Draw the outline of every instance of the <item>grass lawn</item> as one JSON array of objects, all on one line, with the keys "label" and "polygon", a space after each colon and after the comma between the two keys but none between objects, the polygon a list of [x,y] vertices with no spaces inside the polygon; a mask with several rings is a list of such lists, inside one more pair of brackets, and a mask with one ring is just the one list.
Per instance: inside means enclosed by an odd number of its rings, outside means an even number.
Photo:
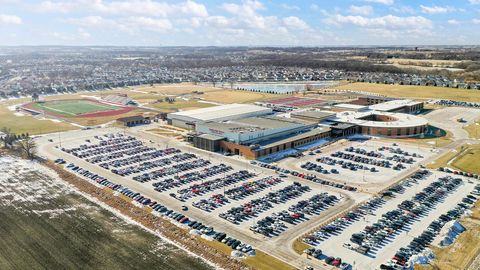
[{"label": "grass lawn", "polygon": [[478,120],[474,123],[466,126],[463,128],[469,133],[469,137],[472,138],[476,139],[480,139],[480,120]]},{"label": "grass lawn", "polygon": [[[297,269],[261,251],[256,250],[256,256],[247,257],[244,261],[245,263],[254,269],[265,270],[290,270]],[[227,255],[231,255],[232,249],[226,245],[220,242],[216,241],[208,241],[200,237],[196,237],[196,239],[218,250]]]},{"label": "grass lawn", "polygon": [[255,269],[268,270],[292,270],[297,269],[294,267],[289,265],[284,262],[277,259],[261,251],[257,250],[256,252],[256,256],[246,258],[244,261],[245,263]]},{"label": "grass lawn", "polygon": [[443,147],[451,143],[452,141],[452,135],[451,133],[447,131],[446,135],[442,137],[434,138],[426,138],[422,139],[416,138],[393,139],[388,139],[388,140],[393,142],[395,141],[401,143],[405,143],[414,144],[420,146],[439,147]]},{"label": "grass lawn", "polygon": [[426,86],[391,85],[368,83],[353,83],[334,87],[338,89],[360,91],[365,91],[373,93],[376,93],[392,97],[416,98],[423,99],[448,99],[465,101],[476,102],[480,102],[480,91],[461,89]]},{"label": "grass lawn", "polygon": [[93,126],[107,123],[115,120],[119,118],[131,116],[135,116],[143,113],[144,111],[140,109],[136,109],[126,113],[122,114],[113,116],[97,117],[87,117],[73,118],[67,119],[71,122],[73,122],[80,125],[87,126]]},{"label": "grass lawn", "polygon": [[480,174],[480,145],[473,145],[471,146],[470,146],[464,151],[452,162],[452,165],[460,170],[477,174]]},{"label": "grass lawn", "polygon": [[48,101],[44,103],[34,103],[33,107],[40,110],[50,111],[51,112],[66,116],[74,116],[89,113],[99,112],[103,111],[120,110],[121,108],[105,104],[102,104],[86,100],[63,100],[59,101]]},{"label": "grass lawn", "polygon": [[448,162],[457,156],[461,150],[461,148],[460,147],[452,151],[450,151],[446,153],[433,162],[427,165],[426,167],[431,169],[435,169],[448,166]]},{"label": "grass lawn", "polygon": [[12,102],[8,102],[6,103],[0,103],[0,128],[6,127],[10,129],[17,134],[28,133],[31,135],[43,134],[48,133],[78,129],[78,128],[71,125],[67,123],[58,122],[54,122],[49,120],[40,120],[35,118],[31,116],[17,116],[11,111],[6,107],[16,104]]},{"label": "grass lawn", "polygon": [[305,243],[299,238],[300,239],[296,239],[293,244],[293,248],[296,253],[300,255],[303,254],[304,250],[305,250],[312,247],[311,246]]}]

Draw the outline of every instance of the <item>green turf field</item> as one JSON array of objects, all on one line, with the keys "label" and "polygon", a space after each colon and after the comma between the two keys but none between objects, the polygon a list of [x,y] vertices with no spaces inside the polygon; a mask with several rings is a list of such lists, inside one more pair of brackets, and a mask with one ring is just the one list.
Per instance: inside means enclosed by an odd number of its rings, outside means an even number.
[{"label": "green turf field", "polygon": [[110,105],[97,103],[92,101],[84,100],[59,100],[57,101],[49,101],[41,103],[36,103],[32,106],[36,109],[48,111],[65,116],[75,116],[88,113],[93,113],[97,112],[106,111],[119,110],[120,108]]}]

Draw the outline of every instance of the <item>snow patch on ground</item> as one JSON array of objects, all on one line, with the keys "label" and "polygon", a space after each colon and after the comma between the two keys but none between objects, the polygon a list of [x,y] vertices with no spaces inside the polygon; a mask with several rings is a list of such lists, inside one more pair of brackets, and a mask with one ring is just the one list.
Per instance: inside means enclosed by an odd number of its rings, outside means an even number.
[{"label": "snow patch on ground", "polygon": [[217,102],[202,100],[197,101],[200,103],[210,104],[217,105],[225,105],[222,103]]},{"label": "snow patch on ground", "polygon": [[51,200],[63,196],[70,194],[77,194],[85,198],[99,207],[105,209],[127,224],[134,225],[156,236],[160,239],[156,246],[157,250],[168,243],[177,247],[183,250],[190,256],[200,259],[215,269],[221,269],[220,267],[212,263],[189,251],[181,245],[163,236],[161,232],[152,230],[124,215],[114,208],[85,193],[80,192],[72,185],[64,181],[52,170],[35,161],[31,161],[9,156],[0,157],[0,191],[0,205],[10,206],[21,212],[26,214],[33,213],[37,215],[49,215],[49,218],[57,218],[61,215],[63,216],[82,207],[91,208],[92,206],[81,204],[75,206],[55,209],[38,209],[47,207]]},{"label": "snow patch on ground", "polygon": [[51,121],[55,123],[61,123],[62,121],[58,119],[54,119],[42,117],[38,117],[40,118],[36,118],[39,120],[44,121]]},{"label": "snow patch on ground", "polygon": [[102,99],[101,98],[97,96],[85,95],[81,95],[81,97],[93,99],[98,100]]},{"label": "snow patch on ground", "polygon": [[139,93],[148,94],[148,92],[137,90],[131,90],[131,92],[135,92]]}]

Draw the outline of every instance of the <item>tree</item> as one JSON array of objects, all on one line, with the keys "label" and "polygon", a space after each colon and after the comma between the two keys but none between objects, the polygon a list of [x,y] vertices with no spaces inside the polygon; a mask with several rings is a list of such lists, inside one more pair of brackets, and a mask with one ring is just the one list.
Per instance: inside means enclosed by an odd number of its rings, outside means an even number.
[{"label": "tree", "polygon": [[12,146],[16,136],[11,132],[11,129],[4,127],[0,130],[0,132],[4,134],[0,136],[0,140],[3,142],[4,148],[8,148],[11,146]]},{"label": "tree", "polygon": [[35,141],[30,137],[28,137],[24,139],[19,141],[18,144],[18,150],[23,154],[29,159],[33,160],[36,156],[37,147]]}]

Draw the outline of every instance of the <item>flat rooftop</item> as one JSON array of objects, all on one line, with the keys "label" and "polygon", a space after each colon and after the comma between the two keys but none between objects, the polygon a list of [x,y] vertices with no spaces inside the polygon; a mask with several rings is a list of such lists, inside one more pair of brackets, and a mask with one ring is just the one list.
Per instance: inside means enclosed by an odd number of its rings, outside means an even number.
[{"label": "flat rooftop", "polygon": [[254,132],[263,130],[274,129],[283,129],[296,128],[306,125],[302,122],[291,119],[280,117],[250,117],[241,119],[218,122],[210,122],[203,124],[208,128],[217,130],[225,132],[242,133],[247,132]]},{"label": "flat rooftop", "polygon": [[238,115],[246,114],[255,112],[268,114],[272,112],[272,109],[260,106],[248,104],[229,104],[227,105],[223,105],[205,108],[186,111],[171,113],[169,114],[169,118],[179,116],[194,118],[201,121],[211,121],[216,119],[232,117]]},{"label": "flat rooftop", "polygon": [[377,111],[390,111],[398,109],[407,106],[411,106],[416,105],[422,103],[421,101],[415,101],[407,99],[403,100],[393,100],[369,106],[369,109]]},{"label": "flat rooftop", "polygon": [[336,114],[335,112],[327,111],[303,111],[299,112],[293,112],[291,113],[291,117],[293,117],[297,116],[311,118],[321,120],[326,119],[324,118],[335,116]]},{"label": "flat rooftop", "polygon": [[329,127],[320,127],[304,132],[291,136],[286,136],[279,138],[277,138],[263,142],[260,144],[262,149],[264,149],[277,146],[277,145],[281,145],[286,143],[310,137],[315,135],[320,134],[327,132],[331,130]]},{"label": "flat rooftop", "polygon": [[[368,111],[364,112],[343,112],[337,113],[336,117],[331,119],[333,121],[357,125],[361,126],[372,127],[384,127],[388,128],[401,127],[415,127],[428,124],[428,122],[425,118],[408,114],[400,113],[396,113],[377,111]],[[395,121],[384,122],[382,121],[374,121],[362,119],[372,115],[382,115],[389,116],[396,119]]]},{"label": "flat rooftop", "polygon": [[333,107],[337,108],[353,110],[364,110],[368,108],[367,106],[354,104],[344,103],[339,104],[333,105]]},{"label": "flat rooftop", "polygon": [[226,139],[223,137],[210,134],[202,134],[197,137],[213,141]]}]

